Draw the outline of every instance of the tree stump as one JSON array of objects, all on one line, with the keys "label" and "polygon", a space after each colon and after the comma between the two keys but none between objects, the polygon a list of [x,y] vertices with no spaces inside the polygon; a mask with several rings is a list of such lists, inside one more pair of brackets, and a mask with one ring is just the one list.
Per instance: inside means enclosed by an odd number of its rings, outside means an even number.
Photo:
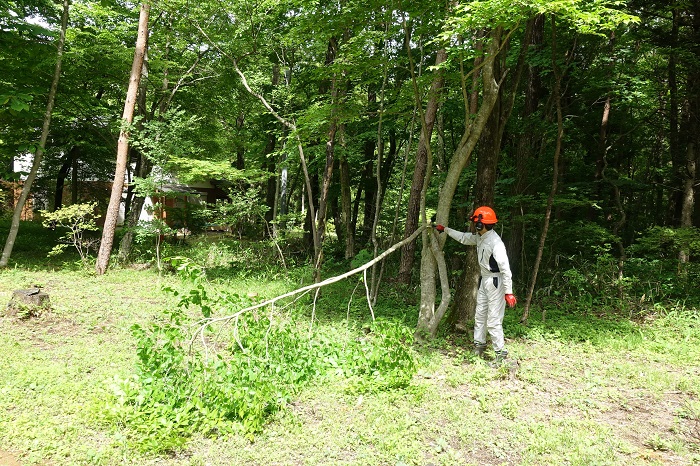
[{"label": "tree stump", "polygon": [[33,317],[37,317],[50,308],[50,302],[49,295],[38,288],[32,288],[23,290],[15,290],[12,297],[5,310],[6,317],[16,317],[21,319],[25,319]]}]

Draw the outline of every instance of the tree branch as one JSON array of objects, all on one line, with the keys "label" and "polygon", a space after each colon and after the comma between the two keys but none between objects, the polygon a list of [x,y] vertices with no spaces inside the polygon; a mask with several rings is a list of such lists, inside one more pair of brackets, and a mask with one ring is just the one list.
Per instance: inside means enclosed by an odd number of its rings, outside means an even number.
[{"label": "tree branch", "polygon": [[421,225],[412,235],[397,243],[392,246],[372,260],[359,267],[337,276],[331,277],[321,282],[312,284],[286,293],[249,307],[240,310],[233,314],[222,317],[201,319],[194,324],[198,327],[192,338],[192,343],[210,324],[220,323],[225,324],[238,318],[245,313],[271,305],[283,299],[288,298],[303,293],[307,293],[311,291],[342,280],[358,273],[363,272],[388,256],[404,245],[415,240],[425,227]]}]

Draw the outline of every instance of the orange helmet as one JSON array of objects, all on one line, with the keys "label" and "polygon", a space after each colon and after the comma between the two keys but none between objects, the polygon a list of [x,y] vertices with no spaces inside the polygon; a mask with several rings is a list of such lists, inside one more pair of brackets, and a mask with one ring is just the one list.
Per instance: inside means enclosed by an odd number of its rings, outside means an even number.
[{"label": "orange helmet", "polygon": [[493,209],[489,207],[485,206],[481,206],[476,209],[471,219],[474,222],[480,222],[487,225],[494,224],[498,222],[496,215]]}]

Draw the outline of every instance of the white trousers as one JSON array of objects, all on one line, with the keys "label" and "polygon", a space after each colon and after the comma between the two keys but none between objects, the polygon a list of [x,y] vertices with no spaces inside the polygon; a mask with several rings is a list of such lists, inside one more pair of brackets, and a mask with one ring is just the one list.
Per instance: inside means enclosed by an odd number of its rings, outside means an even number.
[{"label": "white trousers", "polygon": [[477,298],[475,314],[474,341],[476,345],[486,345],[487,330],[491,338],[492,344],[494,351],[499,351],[503,350],[505,344],[502,323],[505,312],[505,295],[502,277],[490,277],[486,276],[481,278]]}]

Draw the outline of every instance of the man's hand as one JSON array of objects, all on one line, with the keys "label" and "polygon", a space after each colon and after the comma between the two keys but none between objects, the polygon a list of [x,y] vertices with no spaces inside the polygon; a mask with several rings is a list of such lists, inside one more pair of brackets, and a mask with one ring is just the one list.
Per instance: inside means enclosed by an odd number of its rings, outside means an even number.
[{"label": "man's hand", "polygon": [[505,296],[505,300],[508,306],[512,308],[517,304],[517,298],[512,294],[506,294]]},{"label": "man's hand", "polygon": [[440,224],[437,224],[435,227],[436,230],[441,233],[444,232],[444,226]]}]

